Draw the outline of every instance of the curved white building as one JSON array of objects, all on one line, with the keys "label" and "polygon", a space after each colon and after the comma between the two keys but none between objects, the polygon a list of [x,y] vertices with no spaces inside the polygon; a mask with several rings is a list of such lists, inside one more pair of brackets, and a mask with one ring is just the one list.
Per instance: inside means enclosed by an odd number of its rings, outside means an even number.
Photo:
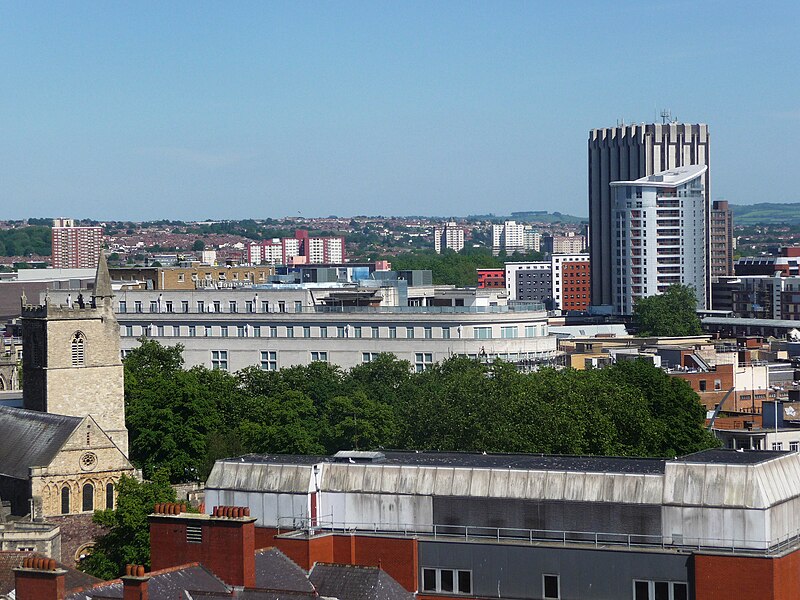
[{"label": "curved white building", "polygon": [[706,279],[707,275],[706,238],[706,221],[704,175],[707,169],[705,165],[689,165],[668,170],[632,181],[611,182],[613,193],[613,223],[612,230],[615,264],[612,273],[613,305],[615,314],[631,314],[636,300],[662,293],[672,284],[684,284],[694,288],[699,308],[706,308]]}]

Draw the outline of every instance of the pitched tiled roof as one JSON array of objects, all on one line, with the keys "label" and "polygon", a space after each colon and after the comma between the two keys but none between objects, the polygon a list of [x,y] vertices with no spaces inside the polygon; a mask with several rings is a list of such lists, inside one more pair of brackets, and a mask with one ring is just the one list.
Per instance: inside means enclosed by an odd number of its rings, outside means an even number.
[{"label": "pitched tiled roof", "polygon": [[413,595],[404,588],[382,569],[375,567],[317,563],[310,572],[309,579],[316,589],[320,596],[333,597],[343,600],[413,600]]},{"label": "pitched tiled roof", "polygon": [[0,433],[2,440],[0,447],[0,474],[19,479],[28,479],[30,466],[45,466],[50,463],[76,428],[81,424],[82,418],[0,406]]},{"label": "pitched tiled roof", "polygon": [[275,548],[267,548],[256,551],[255,560],[256,587],[260,589],[305,592],[314,592],[314,587],[308,580],[306,572],[284,554]]},{"label": "pitched tiled roof", "polygon": [[[230,589],[210,571],[198,563],[189,564],[150,573],[148,588],[150,600],[171,600],[177,598],[182,598],[183,591],[195,591],[225,594],[230,598]],[[123,583],[118,579],[65,595],[67,600],[85,600],[118,599],[123,598]]]}]

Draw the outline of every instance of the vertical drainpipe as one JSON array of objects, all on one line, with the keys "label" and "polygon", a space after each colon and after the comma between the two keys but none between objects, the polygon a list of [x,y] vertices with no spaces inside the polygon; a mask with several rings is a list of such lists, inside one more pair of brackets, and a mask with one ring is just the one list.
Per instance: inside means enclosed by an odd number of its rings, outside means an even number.
[{"label": "vertical drainpipe", "polygon": [[320,470],[319,465],[315,464],[312,468],[313,484],[313,489],[310,498],[310,526],[312,529],[318,525],[318,514],[319,506],[318,508],[319,492],[319,474]]}]

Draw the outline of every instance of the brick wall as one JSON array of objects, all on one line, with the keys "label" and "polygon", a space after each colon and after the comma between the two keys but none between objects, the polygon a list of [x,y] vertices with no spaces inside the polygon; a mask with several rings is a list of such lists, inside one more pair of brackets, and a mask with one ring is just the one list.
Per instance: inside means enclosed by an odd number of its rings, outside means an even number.
[{"label": "brick wall", "polygon": [[694,556],[695,583],[695,600],[786,600],[800,598],[800,550],[781,557],[769,558],[699,555]]}]

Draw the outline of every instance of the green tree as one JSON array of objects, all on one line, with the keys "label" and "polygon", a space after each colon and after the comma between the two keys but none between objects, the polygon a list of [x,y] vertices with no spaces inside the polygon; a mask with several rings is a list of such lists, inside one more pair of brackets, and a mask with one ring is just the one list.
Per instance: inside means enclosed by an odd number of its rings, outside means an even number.
[{"label": "green tree", "polygon": [[694,290],[688,286],[676,284],[668,287],[666,291],[662,294],[639,299],[635,304],[633,317],[638,330],[636,334],[643,337],[654,336],[663,336],[674,337],[700,335],[702,331],[701,323],[696,313],[697,302]]},{"label": "green tree", "polygon": [[155,504],[162,502],[174,502],[176,498],[174,489],[170,486],[165,472],[157,470],[151,481],[140,482],[134,478],[123,475],[116,485],[117,497],[116,509],[110,510],[96,511],[93,517],[94,522],[107,528],[107,532],[98,539],[91,555],[80,564],[81,570],[101,579],[106,580],[114,579],[123,573],[126,564],[142,564],[148,571],[150,564],[150,546],[148,516],[153,510]]},{"label": "green tree", "polygon": [[192,249],[194,251],[202,251],[205,249],[205,245],[204,241],[200,239],[196,239],[193,244]]}]

